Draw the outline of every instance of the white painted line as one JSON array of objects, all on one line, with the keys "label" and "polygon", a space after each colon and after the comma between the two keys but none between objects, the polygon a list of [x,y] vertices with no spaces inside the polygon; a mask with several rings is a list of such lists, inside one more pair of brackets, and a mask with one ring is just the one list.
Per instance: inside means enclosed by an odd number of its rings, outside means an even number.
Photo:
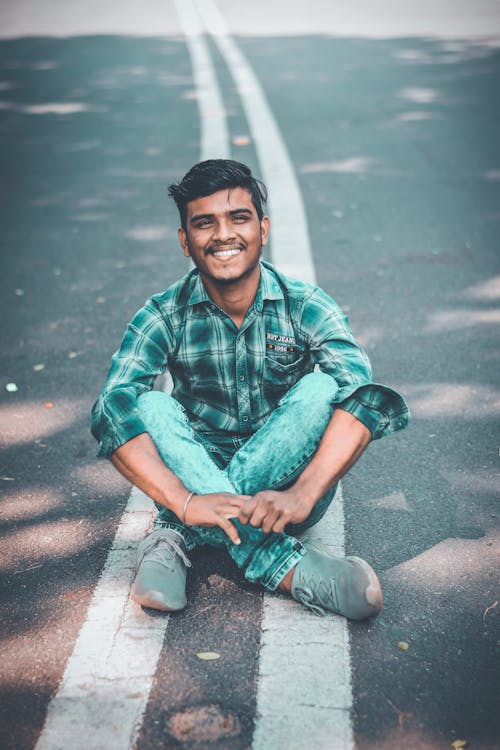
[{"label": "white painted line", "polygon": [[175,0],[176,9],[187,43],[192,64],[192,68],[200,114],[201,146],[200,159],[205,160],[211,158],[230,158],[229,140],[225,108],[217,83],[216,77],[209,50],[203,35],[203,28],[192,0]]},{"label": "white painted line", "polygon": [[[352,707],[352,693],[349,636],[346,619],[330,615],[320,618],[292,600],[281,596],[265,595],[257,696],[257,713],[252,750],[312,750],[352,750],[353,740],[350,712]],[[319,524],[309,530],[303,539],[319,543],[334,554],[344,555],[344,523],[342,494],[340,488],[328,512]]]},{"label": "white painted line", "polygon": [[[352,689],[349,638],[346,619],[330,615],[320,619],[291,599],[265,594],[257,695],[257,713],[252,749],[257,750],[311,750],[331,750],[352,750],[353,734],[350,714],[352,706]],[[284,273],[315,283],[315,274],[303,202],[294,171],[278,127],[257,79],[246,60],[230,36],[225,22],[213,0],[195,0],[207,28],[214,38],[235,82],[243,104],[260,163],[261,174],[270,191],[272,214],[272,259]],[[305,538],[320,543],[335,554],[344,554],[344,522],[342,493],[340,488],[328,512],[319,524],[310,530]]]},{"label": "white painted line", "polygon": [[224,19],[212,0],[196,0],[196,5],[208,30],[224,58],[237,87],[253,139],[260,166],[262,178],[269,190],[269,204],[272,221],[271,246],[273,261],[285,273],[292,277],[313,283],[315,278],[305,210],[295,173],[280,131],[257,78],[238,47],[230,36]]},{"label": "white painted line", "polygon": [[134,487],[119,525],[114,542],[95,590],[86,620],[81,629],[58,692],[49,705],[46,722],[34,750],[100,750],[104,748],[123,749],[133,747],[138,732],[141,726],[155,670],[168,622],[168,617],[151,617],[129,598],[130,586],[133,578],[137,543],[143,538],[151,522],[154,508],[152,500]]}]

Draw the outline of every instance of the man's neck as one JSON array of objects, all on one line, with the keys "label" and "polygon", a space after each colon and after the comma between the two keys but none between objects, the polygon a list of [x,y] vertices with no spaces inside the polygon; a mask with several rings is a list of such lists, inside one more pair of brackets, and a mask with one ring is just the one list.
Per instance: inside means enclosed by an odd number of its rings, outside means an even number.
[{"label": "man's neck", "polygon": [[248,310],[254,302],[258,290],[260,279],[260,268],[258,265],[249,276],[231,283],[222,284],[210,279],[203,278],[203,282],[209,295],[217,306],[221,308],[233,321],[238,328],[240,328]]}]

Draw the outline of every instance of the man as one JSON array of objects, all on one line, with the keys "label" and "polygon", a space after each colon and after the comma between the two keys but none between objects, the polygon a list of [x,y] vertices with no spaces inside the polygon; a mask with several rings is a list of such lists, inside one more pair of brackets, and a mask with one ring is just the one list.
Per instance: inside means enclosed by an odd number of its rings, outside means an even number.
[{"label": "man", "polygon": [[[288,278],[260,258],[271,224],[263,209],[268,192],[244,164],[219,158],[196,164],[179,183],[168,188],[180,211],[179,243],[196,267],[166,291],[150,298],[130,323],[119,350],[114,355],[106,384],[93,410],[93,434],[100,442],[100,455],[111,457],[114,467],[155,501],[159,510],[154,529],[139,546],[137,573],[131,595],[141,605],[165,611],[180,611],[186,604],[187,552],[203,544],[225,548],[250,581],[287,593],[320,615],[329,610],[356,620],[378,614],[383,602],[378,578],[368,563],[357,557],[336,558],[311,544],[299,542],[298,536],[322,517],[334,497],[338,481],[358,459],[371,440],[407,425],[408,413],[403,399],[391,389],[373,383],[368,358],[355,340],[339,307],[320,288]],[[155,377],[169,369],[173,382],[172,396],[152,389]]]}]

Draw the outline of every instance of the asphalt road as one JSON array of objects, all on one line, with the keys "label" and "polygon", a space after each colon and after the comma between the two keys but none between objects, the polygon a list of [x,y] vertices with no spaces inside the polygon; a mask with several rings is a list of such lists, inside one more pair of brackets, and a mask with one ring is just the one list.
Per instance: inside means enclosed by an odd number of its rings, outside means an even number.
[{"label": "asphalt road", "polygon": [[[347,549],[370,560],[381,576],[386,608],[374,622],[350,625],[354,737],[358,750],[443,749],[464,738],[474,750],[492,750],[500,746],[498,675],[500,633],[499,546],[499,300],[500,144],[498,140],[500,45],[470,36],[462,26],[431,38],[400,22],[384,39],[356,30],[355,19],[336,37],[334,18],[326,18],[324,35],[313,29],[281,35],[278,17],[262,36],[254,25],[241,28],[233,5],[220,2],[269,101],[295,168],[307,213],[316,274],[322,286],[348,311],[353,329],[370,354],[378,381],[396,386],[407,397],[413,417],[409,430],[373,445],[344,481]],[[151,293],[163,290],[186,270],[176,237],[177,217],[165,189],[199,158],[200,124],[190,59],[171,3],[164,4],[166,31],[136,36],[105,14],[109,35],[24,36],[37,31],[24,17],[12,24],[11,37],[0,40],[1,225],[2,233],[0,392],[1,446],[0,468],[2,564],[0,746],[13,750],[33,748],[40,733],[49,700],[58,688],[130,489],[108,464],[97,460],[88,427],[90,410],[127,321]],[[254,725],[262,598],[219,553],[196,551],[189,587],[190,606],[169,624],[138,745],[140,749],[178,747],[249,748]],[[233,155],[260,171],[252,136],[235,86],[213,42],[209,42],[228,116]],[[195,743],[177,732],[172,722],[178,712],[217,704],[228,707],[232,732]],[[207,670],[192,654],[212,649],[228,656]],[[499,15],[490,15],[477,33],[499,37]],[[48,25],[55,5],[49,5],[43,20]]]}]

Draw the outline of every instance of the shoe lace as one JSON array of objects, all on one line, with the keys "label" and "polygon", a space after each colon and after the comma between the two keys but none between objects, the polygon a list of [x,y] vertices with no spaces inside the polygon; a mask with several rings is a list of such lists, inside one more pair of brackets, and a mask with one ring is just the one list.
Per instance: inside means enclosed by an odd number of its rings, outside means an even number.
[{"label": "shoe lace", "polygon": [[[315,576],[302,574],[301,578],[298,584],[294,589],[294,598],[317,615],[321,616],[325,616],[327,610],[332,610],[331,602],[333,601],[334,608],[338,608],[338,601],[334,579],[319,579]],[[326,607],[324,604],[325,601],[329,603]]]},{"label": "shoe lace", "polygon": [[167,535],[159,535],[154,538],[150,539],[143,547],[140,563],[146,554],[148,555],[148,561],[159,562],[172,571],[174,566],[172,564],[177,554],[188,568],[192,566],[181,545],[181,540],[177,541],[171,534]]}]

